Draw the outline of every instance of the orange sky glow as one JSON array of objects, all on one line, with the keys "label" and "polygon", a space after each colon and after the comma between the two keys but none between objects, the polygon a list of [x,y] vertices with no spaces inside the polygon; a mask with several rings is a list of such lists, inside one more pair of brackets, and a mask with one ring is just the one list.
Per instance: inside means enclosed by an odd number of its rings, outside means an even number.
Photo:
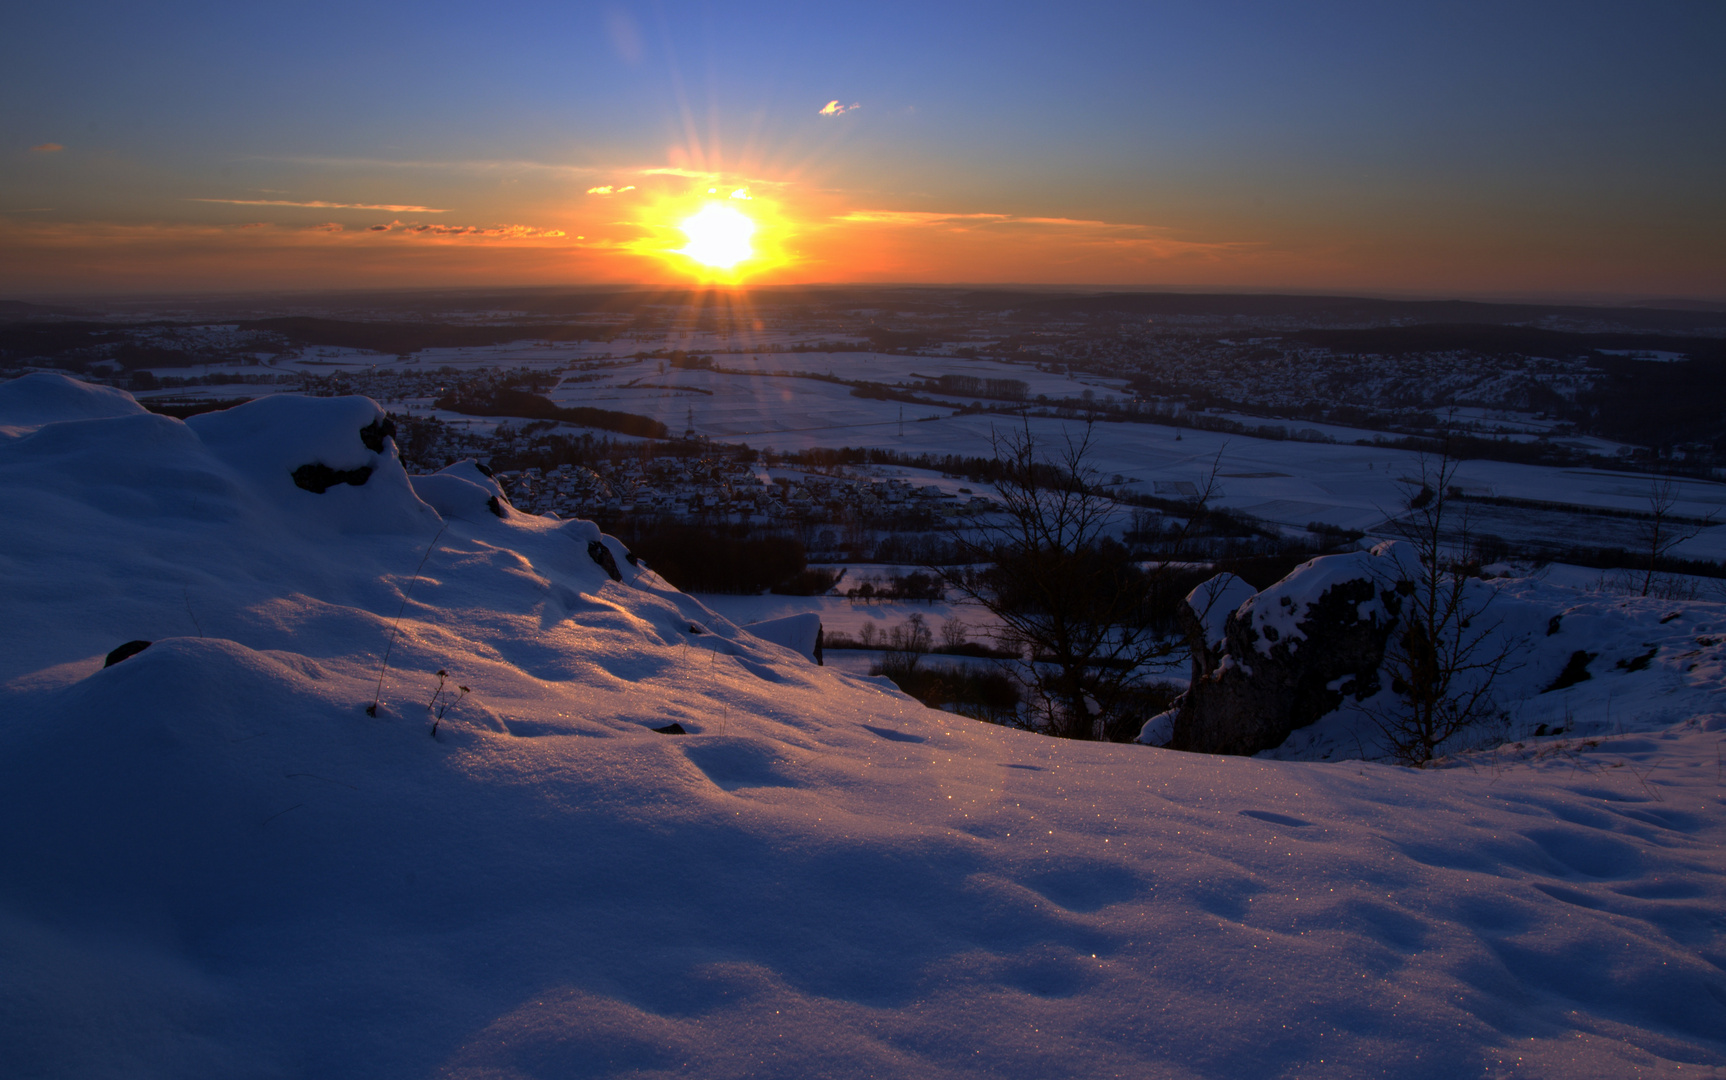
[{"label": "orange sky glow", "polygon": [[[1726,293],[1726,272],[1697,252],[1687,257],[1660,235],[1604,237],[1562,228],[1563,223],[1518,222],[1496,234],[1464,235],[1440,222],[1379,230],[1357,224],[1218,217],[1182,230],[1134,221],[978,209],[905,209],[824,184],[673,166],[616,170],[605,183],[567,182],[563,191],[540,190],[517,206],[498,202],[466,213],[428,205],[370,202],[335,206],[326,201],[196,200],[183,220],[37,221],[21,213],[0,220],[0,287],[19,292],[225,290],[400,286],[643,284],[774,285],[821,282],[1024,283],[1247,288],[1362,289],[1517,294]],[[753,225],[749,256],[725,267],[691,257],[691,237],[681,226],[708,206],[744,214]]]}]

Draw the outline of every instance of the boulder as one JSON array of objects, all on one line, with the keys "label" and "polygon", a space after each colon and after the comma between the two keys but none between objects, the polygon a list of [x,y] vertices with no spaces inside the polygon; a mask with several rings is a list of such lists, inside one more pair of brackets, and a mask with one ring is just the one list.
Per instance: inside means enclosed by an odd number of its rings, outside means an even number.
[{"label": "boulder", "polygon": [[1378,671],[1401,605],[1394,583],[1406,575],[1409,553],[1403,545],[1383,544],[1370,551],[1312,559],[1271,587],[1257,594],[1231,575],[1219,575],[1188,595],[1180,614],[1192,651],[1191,685],[1170,713],[1149,722],[1141,739],[1188,751],[1248,755],[1279,746],[1293,730],[1309,725],[1341,705],[1348,695],[1362,701],[1380,690]]}]

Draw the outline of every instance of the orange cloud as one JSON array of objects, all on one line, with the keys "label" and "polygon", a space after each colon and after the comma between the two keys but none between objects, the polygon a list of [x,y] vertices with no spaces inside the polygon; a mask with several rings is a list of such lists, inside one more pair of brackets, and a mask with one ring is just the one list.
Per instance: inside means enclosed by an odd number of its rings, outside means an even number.
[{"label": "orange cloud", "polygon": [[636,190],[634,185],[617,186],[613,185],[602,185],[587,189],[587,194],[594,195],[605,195],[620,194],[631,191]]},{"label": "orange cloud", "polygon": [[842,105],[838,99],[834,99],[820,109],[817,115],[829,117],[836,117],[861,108],[860,103],[853,103],[849,105]]},{"label": "orange cloud", "polygon": [[395,204],[359,204],[322,201],[254,200],[207,198],[190,198],[185,201],[252,206],[275,206],[328,209],[353,209],[383,211],[397,213],[449,213],[449,210],[415,205]]},{"label": "orange cloud", "polygon": [[62,144],[51,142],[40,144],[30,147],[31,152],[38,153],[55,153],[66,149]]}]

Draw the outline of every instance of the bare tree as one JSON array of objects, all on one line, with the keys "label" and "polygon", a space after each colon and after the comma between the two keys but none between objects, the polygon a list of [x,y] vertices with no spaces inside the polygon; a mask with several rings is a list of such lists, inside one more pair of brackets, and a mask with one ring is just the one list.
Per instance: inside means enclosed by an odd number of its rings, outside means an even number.
[{"label": "bare tree", "polygon": [[941,632],[943,645],[950,650],[955,650],[967,644],[969,628],[961,619],[956,616],[948,619],[943,625]]},{"label": "bare tree", "polygon": [[916,672],[921,661],[930,651],[932,644],[932,634],[922,613],[912,613],[904,623],[891,628],[883,643],[884,649],[880,663],[881,672],[898,682],[910,679]]},{"label": "bare tree", "polygon": [[1180,598],[1170,598],[1169,567],[1200,519],[1215,484],[1215,467],[1183,524],[1168,535],[1163,559],[1144,567],[1112,535],[1121,507],[1102,490],[1092,460],[1095,448],[1093,427],[1055,447],[1044,447],[1025,424],[1021,431],[991,436],[1000,472],[995,484],[1003,511],[991,521],[973,530],[954,530],[954,541],[968,567],[931,567],[949,588],[986,608],[1001,623],[1001,643],[1022,652],[1016,670],[1034,712],[1028,726],[1060,737],[1101,740],[1138,718],[1147,685],[1184,646],[1158,614]]},{"label": "bare tree", "polygon": [[1649,596],[1655,585],[1658,564],[1678,545],[1697,536],[1716,522],[1717,513],[1711,513],[1702,518],[1680,517],[1674,513],[1678,500],[1677,486],[1669,477],[1651,477],[1647,498],[1648,514],[1641,530],[1642,546],[1648,557],[1640,595]]},{"label": "bare tree", "polygon": [[1446,451],[1436,461],[1422,457],[1420,478],[1408,491],[1401,515],[1393,519],[1393,529],[1412,555],[1398,560],[1394,580],[1387,582],[1399,601],[1398,622],[1387,645],[1381,670],[1389,677],[1396,701],[1373,714],[1397,761],[1420,767],[1436,757],[1440,745],[1498,713],[1493,691],[1496,679],[1513,668],[1514,643],[1497,634],[1489,612],[1494,593],[1476,579],[1478,566],[1450,553],[1470,551],[1466,512],[1455,514],[1457,460]]}]

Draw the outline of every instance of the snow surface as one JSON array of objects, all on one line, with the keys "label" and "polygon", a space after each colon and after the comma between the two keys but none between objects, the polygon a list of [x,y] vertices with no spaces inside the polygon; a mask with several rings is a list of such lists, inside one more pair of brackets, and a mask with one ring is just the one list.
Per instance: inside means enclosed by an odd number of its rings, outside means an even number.
[{"label": "snow surface", "polygon": [[[472,508],[485,486],[456,473],[420,488],[356,435],[377,409],[360,399],[292,399],[192,425],[149,414],[70,419],[87,392],[0,385],[0,596],[0,868],[0,1073],[10,1077],[875,1077],[1690,1076],[1726,1068],[1726,785],[1720,770],[1726,711],[1686,713],[1724,674],[1709,658],[1660,730],[1592,740],[1539,740],[1453,770],[1192,756],[1138,746],[1071,744],[963,720],[759,639],[620,558],[616,582],[587,553],[594,526]],[[1611,630],[1708,636],[1726,620],[1704,605],[1662,625],[1652,606],[1624,603]],[[332,465],[375,463],[369,482],[312,495],[285,478],[309,453]],[[103,654],[130,638],[155,644],[106,669]]]},{"label": "snow surface", "polygon": [[90,419],[104,419],[140,414],[147,411],[126,392],[105,386],[80,382],[58,373],[36,372],[0,384],[0,437],[16,437],[48,423]]}]

